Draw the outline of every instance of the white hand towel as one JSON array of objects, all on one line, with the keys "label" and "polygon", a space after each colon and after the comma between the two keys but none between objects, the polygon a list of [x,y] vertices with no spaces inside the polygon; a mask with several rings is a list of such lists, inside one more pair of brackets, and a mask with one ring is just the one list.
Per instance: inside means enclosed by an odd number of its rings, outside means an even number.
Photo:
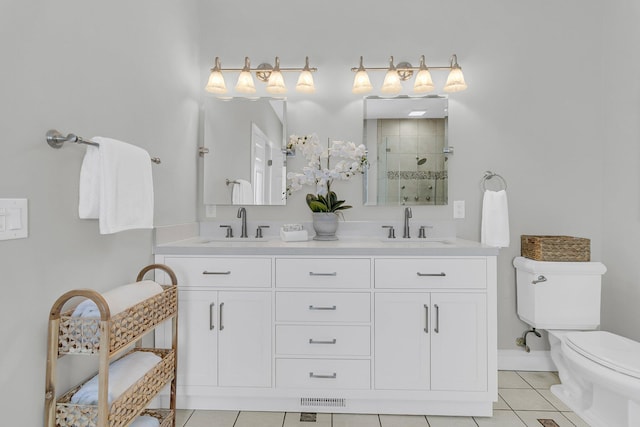
[{"label": "white hand towel", "polygon": [[245,180],[241,179],[236,179],[237,184],[233,184],[232,195],[232,204],[236,205],[243,204],[253,204],[254,200],[253,191],[251,183]]},{"label": "white hand towel", "polygon": [[120,141],[101,137],[93,137],[93,141],[99,144],[99,147],[88,146],[81,170],[79,213],[80,218],[99,218],[100,234],[109,234],[131,229],[146,228],[153,228],[153,215],[154,203],[153,184],[150,157],[146,150]]},{"label": "white hand towel", "polygon": [[[163,288],[156,282],[148,280],[138,282],[118,287],[101,294],[108,304],[111,317],[144,300],[162,292]],[[100,313],[97,306],[93,300],[86,299],[78,305],[72,314],[75,317],[100,317]]]},{"label": "white hand towel", "polygon": [[100,156],[98,147],[88,145],[85,154],[81,168],[80,174],[79,193],[79,217],[82,219],[98,219],[100,210],[100,197],[101,173]]},{"label": "white hand towel", "polygon": [[481,242],[489,246],[500,247],[508,247],[510,242],[508,210],[507,195],[505,190],[495,191],[487,190],[484,192],[482,212]]},{"label": "white hand towel", "polygon": [[[137,351],[126,356],[110,364],[109,368],[108,393],[108,403],[110,404],[119,397],[145,374],[161,361],[161,357],[153,353],[145,351]],[[98,376],[96,375],[82,386],[71,398],[71,402],[75,404],[88,405],[96,405],[98,402]]]}]

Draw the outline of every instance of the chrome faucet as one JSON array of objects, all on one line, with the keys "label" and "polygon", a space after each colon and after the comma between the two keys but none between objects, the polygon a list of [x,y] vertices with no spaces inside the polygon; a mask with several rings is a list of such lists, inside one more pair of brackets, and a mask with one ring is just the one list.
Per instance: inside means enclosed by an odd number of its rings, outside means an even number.
[{"label": "chrome faucet", "polygon": [[412,218],[412,212],[410,207],[406,207],[404,213],[404,227],[403,238],[410,238],[410,234],[409,219]]},{"label": "chrome faucet", "polygon": [[246,215],[246,208],[242,207],[238,209],[237,218],[241,218],[242,219],[241,232],[241,238],[247,238],[248,236],[247,230]]}]

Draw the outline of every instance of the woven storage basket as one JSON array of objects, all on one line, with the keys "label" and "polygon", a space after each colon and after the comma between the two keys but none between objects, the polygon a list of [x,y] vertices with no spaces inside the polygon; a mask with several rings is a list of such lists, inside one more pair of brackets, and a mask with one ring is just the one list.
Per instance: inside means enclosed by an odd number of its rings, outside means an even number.
[{"label": "woven storage basket", "polygon": [[[108,423],[109,427],[124,427],[138,413],[145,408],[151,399],[169,382],[173,379],[174,372],[175,354],[173,350],[157,349],[135,349],[131,351],[148,351],[162,357],[162,361],[149,371],[112,403],[109,409]],[[56,407],[56,427],[92,427],[97,425],[98,411],[98,405],[80,405],[71,403],[71,397],[81,388],[81,384],[66,393],[58,399]],[[168,425],[165,419],[173,413],[164,411],[166,417],[161,423],[161,427]]]},{"label": "woven storage basket", "polygon": [[567,236],[547,236],[521,235],[521,256],[538,261],[565,262],[590,262],[590,239]]},{"label": "woven storage basket", "polygon": [[[163,286],[163,292],[141,302],[112,317],[109,323],[110,334],[109,353],[112,354],[134,341],[147,331],[175,314],[177,307],[177,286]],[[99,332],[101,319],[95,318],[71,317],[72,309],[62,314],[58,334],[58,354],[97,354],[100,350],[100,337]]]}]

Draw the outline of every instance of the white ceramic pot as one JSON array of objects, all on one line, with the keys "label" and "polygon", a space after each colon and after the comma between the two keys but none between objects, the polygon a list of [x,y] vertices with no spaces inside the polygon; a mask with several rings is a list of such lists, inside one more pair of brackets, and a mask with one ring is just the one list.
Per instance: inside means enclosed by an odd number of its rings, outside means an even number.
[{"label": "white ceramic pot", "polygon": [[331,240],[338,240],[336,233],[338,226],[338,214],[331,212],[312,212],[313,220],[313,225],[316,235],[313,239],[318,240],[330,241]]}]

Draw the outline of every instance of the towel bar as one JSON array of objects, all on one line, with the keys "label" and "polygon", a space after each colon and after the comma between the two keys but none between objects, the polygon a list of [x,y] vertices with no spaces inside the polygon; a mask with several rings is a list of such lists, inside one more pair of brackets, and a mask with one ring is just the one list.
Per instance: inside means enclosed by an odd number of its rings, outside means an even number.
[{"label": "towel bar", "polygon": [[[84,144],[99,147],[98,143],[88,140],[71,133],[65,136],[57,130],[53,129],[46,132],[46,140],[49,145],[53,148],[58,149],[62,147],[65,142],[71,142],[80,144]],[[151,157],[151,161],[156,164],[161,164],[161,159],[157,157]]]}]

